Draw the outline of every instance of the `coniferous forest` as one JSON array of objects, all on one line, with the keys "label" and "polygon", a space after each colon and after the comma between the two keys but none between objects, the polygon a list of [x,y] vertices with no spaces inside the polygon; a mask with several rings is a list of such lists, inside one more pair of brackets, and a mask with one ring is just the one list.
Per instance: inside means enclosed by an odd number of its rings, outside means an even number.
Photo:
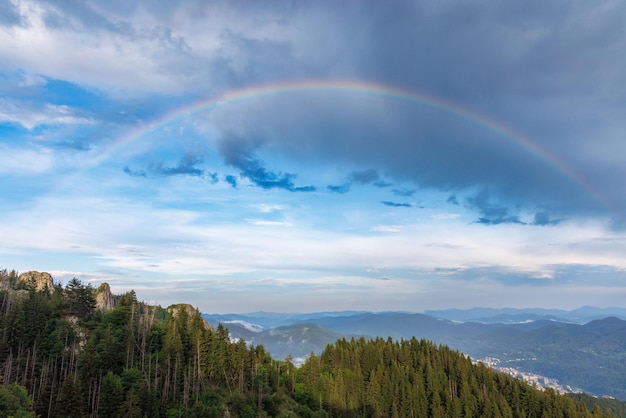
[{"label": "coniferous forest", "polygon": [[184,304],[164,308],[139,302],[133,291],[114,296],[112,306],[99,306],[95,298],[100,291],[73,278],[65,287],[58,284],[41,289],[20,280],[14,271],[0,270],[0,313],[0,416],[27,417],[403,417],[603,417],[615,415],[586,399],[575,399],[549,390],[541,391],[517,379],[496,372],[451,349],[415,337],[409,340],[375,339],[338,340],[318,356],[313,354],[301,366],[295,366],[289,358],[283,361],[275,360],[260,346],[250,346],[244,340],[232,341],[227,330],[221,326],[214,330],[202,318],[196,309]]}]

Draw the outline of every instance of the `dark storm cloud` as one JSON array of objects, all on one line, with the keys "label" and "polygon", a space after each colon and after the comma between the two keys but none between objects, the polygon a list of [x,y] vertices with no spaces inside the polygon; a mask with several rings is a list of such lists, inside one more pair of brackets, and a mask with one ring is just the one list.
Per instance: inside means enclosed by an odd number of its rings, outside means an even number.
[{"label": "dark storm cloud", "polygon": [[184,175],[200,177],[205,174],[205,170],[197,166],[203,163],[205,155],[191,152],[187,152],[176,166],[167,166],[162,163],[164,162],[159,162],[152,164],[148,170],[157,175],[166,176],[171,176]]},{"label": "dark storm cloud", "polygon": [[171,166],[166,165],[162,160],[151,164],[144,170],[132,169],[125,165],[123,172],[133,177],[166,176],[180,176],[205,177],[213,184],[218,181],[218,173],[207,172],[204,168],[199,167],[204,161],[205,156],[201,153],[187,152],[180,160],[177,165]]},{"label": "dark storm cloud", "polygon": [[511,209],[499,203],[493,201],[493,200],[486,191],[482,191],[468,198],[467,201],[469,207],[481,214],[477,222],[486,225],[494,225],[508,223],[522,224],[518,216],[511,214]]},{"label": "dark storm cloud", "polygon": [[[618,201],[624,215],[624,185],[618,181],[625,173],[609,155],[621,148],[612,138],[625,132],[616,123],[614,111],[625,108],[622,100],[626,87],[620,80],[626,76],[626,58],[611,51],[626,47],[626,33],[621,22],[626,14],[626,4],[603,2],[591,4],[582,2],[535,3],[529,8],[527,2],[489,2],[481,7],[467,3],[442,4],[435,9],[432,2],[413,3],[378,14],[381,30],[383,20],[394,21],[394,28],[384,33],[375,31],[380,37],[369,36],[373,43],[367,64],[376,73],[376,77],[430,91],[493,117],[526,134],[556,160],[560,160],[579,176]],[[545,201],[561,213],[594,211],[599,205],[589,193],[576,185],[577,179],[567,178],[557,171],[543,167],[541,176],[533,173],[534,167],[542,161],[530,153],[479,146],[473,151],[467,148],[467,162],[459,161],[452,151],[452,164],[441,164],[441,170],[452,170],[451,185],[463,185],[463,175],[475,182],[495,186],[494,192],[513,204]],[[590,135],[602,143],[593,153],[593,158],[608,160],[602,171],[596,168],[603,163],[583,157]],[[519,154],[520,160],[510,165],[493,163],[511,158],[510,152]],[[460,140],[465,135],[456,132]]]},{"label": "dark storm cloud", "polygon": [[[429,86],[429,91],[449,92],[451,96],[474,98],[480,93],[486,101],[499,101],[504,93],[543,97],[562,94],[575,95],[602,81],[617,81],[618,76],[623,74],[623,58],[614,57],[610,52],[614,47],[623,46],[624,39],[623,18],[626,12],[626,4],[602,1],[591,4],[585,2],[560,0],[548,3],[533,2],[532,7],[525,1],[468,3],[427,1],[416,2],[404,1],[391,8],[377,2],[370,3],[360,10],[361,18],[370,22],[370,31],[358,31],[356,41],[364,45],[366,41],[371,42],[366,53],[357,54],[363,66],[384,79],[395,79],[399,85]],[[615,73],[605,74],[605,65],[621,65]]]},{"label": "dark storm cloud", "polygon": [[[305,152],[334,163],[357,167],[369,166],[369,170],[355,172],[350,182],[371,185],[382,171],[392,180],[410,180],[420,187],[451,191],[462,200],[476,187],[487,187],[501,206],[474,205],[484,223],[518,222],[521,210],[532,213],[543,207],[555,216],[607,214],[590,188],[598,190],[611,202],[619,216],[626,214],[626,187],[621,180],[626,176],[626,165],[618,155],[624,155],[623,142],[616,140],[626,135],[625,127],[615,116],[624,110],[626,57],[613,53],[626,47],[626,32],[623,28],[626,3],[605,2],[534,2],[530,8],[527,2],[444,3],[436,1],[401,1],[391,9],[380,2],[364,2],[355,7],[342,3],[298,6],[314,13],[294,13],[293,19],[313,32],[293,39],[285,59],[292,59],[294,75],[326,66],[325,77],[346,77],[379,81],[411,91],[427,92],[473,113],[468,117],[445,110],[382,98],[363,97],[293,98],[292,104],[273,102],[253,120],[254,131],[264,126],[278,135],[267,139],[276,148],[302,159]],[[337,44],[325,51],[310,41],[311,34],[326,36],[324,32],[332,33]],[[272,67],[256,60],[257,74]],[[510,131],[493,131],[493,119]],[[590,136],[596,141],[592,153],[587,152]],[[308,146],[296,149],[293,138]],[[324,31],[311,25],[325,21]]]},{"label": "dark storm cloud", "polygon": [[[229,164],[245,169],[246,177],[259,178],[253,172],[259,168],[248,149],[260,154],[266,145],[279,150],[285,155],[304,162],[313,158],[322,163],[339,164],[349,167],[366,165],[378,167],[364,171],[353,171],[343,183],[332,184],[329,190],[336,192],[345,191],[352,185],[389,186],[389,182],[381,183],[379,172],[384,170],[391,179],[412,182],[415,186],[454,191],[462,197],[473,187],[486,186],[502,201],[512,208],[525,204],[532,210],[536,205],[549,206],[551,203],[567,210],[567,204],[558,201],[562,198],[587,199],[586,192],[547,161],[510,139],[451,114],[438,111],[414,104],[399,103],[386,98],[353,96],[337,93],[335,98],[331,95],[313,100],[303,94],[268,99],[262,107],[232,109],[240,114],[246,114],[251,128],[237,136],[225,137],[220,143],[220,152]],[[383,107],[385,112],[371,113],[371,108]],[[398,191],[408,195],[413,188]],[[254,142],[248,139],[256,135]],[[261,131],[262,139],[257,139]]]},{"label": "dark storm cloud", "polygon": [[194,176],[200,176],[204,175],[204,170],[196,167],[192,165],[188,165],[182,164],[176,166],[170,167],[164,166],[160,164],[157,164],[153,166],[152,165],[151,170],[156,173],[165,176],[185,175]]},{"label": "dark storm cloud", "polygon": [[[353,170],[344,183],[387,187],[401,181],[454,194],[460,202],[484,186],[501,206],[472,205],[484,223],[516,222],[521,213],[550,212],[550,220],[579,215],[610,215],[626,220],[626,171],[623,116],[626,105],[626,56],[615,52],[626,50],[626,3],[601,0],[593,2],[557,0],[552,2],[500,1],[487,0],[476,3],[400,0],[392,7],[375,1],[270,3],[231,2],[229,8],[208,4],[195,8],[190,20],[212,18],[221,25],[206,56],[190,34],[172,27],[175,4],[152,4],[64,0],[46,3],[46,24],[71,28],[77,25],[113,33],[127,41],[149,40],[159,47],[149,63],[197,95],[266,83],[307,79],[346,79],[367,80],[433,96],[452,104],[444,110],[413,102],[363,95],[291,96],[290,100],[267,97],[264,106],[245,116],[246,122],[235,136],[227,135],[222,142],[232,142],[239,155],[222,152],[226,161],[259,187],[296,191],[313,190],[312,186],[297,187],[294,174],[270,171],[260,160],[266,145],[282,155],[305,161],[312,155],[316,161]],[[131,18],[136,10],[144,10],[160,23],[142,28]],[[200,174],[193,168],[162,166],[163,174]],[[16,22],[17,11],[10,1],[0,5],[4,18]],[[340,179],[326,189],[335,193],[347,190]],[[251,148],[246,138],[260,136],[264,139]],[[232,127],[217,120],[216,126],[227,131]],[[504,127],[504,132],[493,131],[493,126]]]},{"label": "dark storm cloud", "polygon": [[128,175],[132,177],[141,177],[145,178],[147,177],[147,173],[145,171],[141,170],[136,170],[132,169],[127,166],[123,167],[123,172]]},{"label": "dark storm cloud", "polygon": [[269,39],[257,39],[249,37],[244,34],[234,32],[230,30],[225,30],[220,37],[220,58],[214,60],[211,64],[211,70],[223,85],[235,87],[236,85],[258,83],[297,77],[300,71],[294,63],[291,46],[286,42],[273,41]]},{"label": "dark storm cloud", "polygon": [[2,0],[0,3],[0,26],[7,26],[22,25],[22,17],[19,12],[18,6],[9,0]]},{"label": "dark storm cloud", "polygon": [[374,186],[380,188],[385,188],[389,187],[393,185],[393,183],[387,182],[383,180],[380,180],[373,183],[371,184]]},{"label": "dark storm cloud", "polygon": [[207,173],[207,177],[209,180],[211,184],[215,184],[219,181],[219,177],[218,173],[214,172],[210,172],[212,173]]},{"label": "dark storm cloud", "polygon": [[220,143],[219,150],[227,164],[232,166],[240,170],[241,175],[251,181],[255,185],[264,189],[282,189],[294,192],[309,192],[317,190],[314,186],[298,186],[293,182],[298,175],[291,173],[274,172],[265,168],[263,162],[259,159],[252,156],[250,150],[254,145],[247,143],[241,144],[223,139]]},{"label": "dark storm cloud", "polygon": [[380,177],[378,171],[375,169],[366,169],[368,170],[357,171],[353,171],[350,176],[351,181],[358,184],[371,184],[379,181]]},{"label": "dark storm cloud", "polygon": [[519,219],[519,217],[511,215],[509,216],[501,216],[496,213],[495,216],[481,216],[476,222],[480,224],[487,225],[497,225],[506,223],[523,224]]},{"label": "dark storm cloud", "polygon": [[349,178],[350,182],[361,185],[371,185],[380,188],[386,188],[392,186],[392,183],[388,182],[381,178],[377,170],[373,169],[366,169],[368,170],[356,171],[352,172]]},{"label": "dark storm cloud", "polygon": [[343,183],[345,184],[337,185],[328,185],[326,189],[334,193],[343,194],[347,193],[350,191],[351,187],[350,183]]},{"label": "dark storm cloud", "polygon": [[389,201],[382,201],[381,203],[386,206],[395,207],[412,207],[412,205],[408,203],[401,203]]},{"label": "dark storm cloud", "polygon": [[337,185],[328,185],[326,189],[334,193],[344,194],[350,192],[353,184],[360,185],[371,185],[380,188],[390,187],[393,184],[382,180],[377,170],[373,169],[369,169],[365,170],[361,170],[353,171],[348,177],[345,183]]},{"label": "dark storm cloud", "polygon": [[272,172],[266,169],[260,160],[253,158],[248,155],[237,160],[233,165],[241,170],[241,175],[247,178],[253,183],[258,186],[265,189],[272,189],[276,188],[296,192],[302,192],[315,191],[315,186],[296,186],[293,180],[298,176],[291,173]]},{"label": "dark storm cloud", "polygon": [[224,179],[232,188],[237,188],[238,184],[236,177],[235,177],[231,175],[226,175]]},{"label": "dark storm cloud", "polygon": [[392,192],[394,195],[402,197],[411,197],[415,194],[416,190],[414,189],[393,189]]},{"label": "dark storm cloud", "polygon": [[553,226],[558,224],[563,220],[557,219],[553,219],[551,218],[549,213],[547,212],[539,212],[535,213],[534,218],[533,225],[544,226]]}]

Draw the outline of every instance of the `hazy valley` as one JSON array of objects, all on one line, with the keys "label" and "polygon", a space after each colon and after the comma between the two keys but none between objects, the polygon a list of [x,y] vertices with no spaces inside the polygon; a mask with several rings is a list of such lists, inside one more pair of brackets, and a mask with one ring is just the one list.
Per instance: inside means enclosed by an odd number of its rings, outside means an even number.
[{"label": "hazy valley", "polygon": [[348,339],[361,336],[399,339],[424,338],[439,344],[444,344],[469,355],[474,359],[488,359],[492,366],[508,371],[513,369],[524,373],[544,376],[573,391],[581,390],[599,396],[609,396],[626,400],[626,309],[585,307],[573,311],[538,309],[485,309],[427,311],[428,315],[402,312],[332,312],[305,314],[282,314],[261,312],[248,314],[218,315],[202,314],[206,321],[215,326],[220,323],[228,327],[232,338],[245,340],[255,344],[263,344],[274,357],[283,358],[289,355],[297,361],[302,361],[312,352],[318,354],[329,344],[340,338]]}]

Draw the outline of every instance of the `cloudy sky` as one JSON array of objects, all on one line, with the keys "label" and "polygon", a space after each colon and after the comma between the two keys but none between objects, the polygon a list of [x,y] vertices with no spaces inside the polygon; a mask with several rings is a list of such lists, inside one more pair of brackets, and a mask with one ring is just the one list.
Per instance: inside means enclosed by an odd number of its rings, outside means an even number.
[{"label": "cloudy sky", "polygon": [[540,307],[623,306],[626,301],[626,77],[626,2],[616,1],[358,1],[179,1],[0,0],[0,268],[47,271],[64,284],[74,276],[93,285],[108,281],[116,294],[134,288],[139,299],[163,305],[188,301],[204,312],[363,310],[409,310],[480,306]]}]

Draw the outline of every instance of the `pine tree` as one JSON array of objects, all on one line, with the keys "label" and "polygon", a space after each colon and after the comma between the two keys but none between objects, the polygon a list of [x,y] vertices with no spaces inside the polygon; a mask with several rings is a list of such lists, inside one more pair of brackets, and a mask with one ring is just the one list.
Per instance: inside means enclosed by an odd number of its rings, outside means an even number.
[{"label": "pine tree", "polygon": [[120,416],[123,412],[122,407],[124,400],[124,395],[121,377],[110,371],[102,378],[100,387],[98,413],[98,416],[102,418],[112,418]]},{"label": "pine tree", "polygon": [[28,418],[35,418],[36,414],[32,410],[32,404],[31,399],[25,387],[17,384],[11,384],[7,386],[0,386],[0,416],[5,417]]}]

